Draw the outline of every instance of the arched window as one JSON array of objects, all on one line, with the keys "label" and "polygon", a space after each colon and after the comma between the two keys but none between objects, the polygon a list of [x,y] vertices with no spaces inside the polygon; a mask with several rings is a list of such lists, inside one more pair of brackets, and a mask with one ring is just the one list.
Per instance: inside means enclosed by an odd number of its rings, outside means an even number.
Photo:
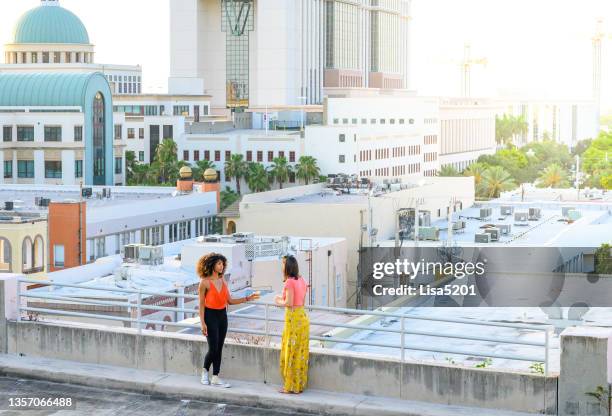
[{"label": "arched window", "polygon": [[33,265],[33,245],[32,241],[30,237],[26,237],[23,241],[22,246],[22,272],[24,273],[32,269]]},{"label": "arched window", "polygon": [[105,138],[105,101],[103,96],[99,91],[94,98],[93,107],[93,153],[94,181],[94,185],[106,185],[105,177],[106,175],[105,169],[106,161],[105,151],[106,147]]},{"label": "arched window", "polygon": [[8,239],[0,237],[0,272],[12,272],[12,252],[11,245]]},{"label": "arched window", "polygon": [[33,267],[39,269],[44,269],[44,241],[41,235],[37,235],[34,241],[33,252]]}]

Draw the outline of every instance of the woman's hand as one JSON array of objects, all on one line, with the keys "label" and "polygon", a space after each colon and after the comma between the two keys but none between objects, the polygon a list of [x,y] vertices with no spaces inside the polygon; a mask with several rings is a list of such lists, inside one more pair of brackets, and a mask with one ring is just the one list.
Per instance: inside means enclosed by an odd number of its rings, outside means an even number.
[{"label": "woman's hand", "polygon": [[207,328],[206,324],[202,323],[201,328],[202,334],[205,336],[207,336]]},{"label": "woman's hand", "polygon": [[246,301],[248,302],[253,300],[257,300],[260,299],[260,292],[258,291],[256,292],[255,292],[250,295],[246,296]]}]

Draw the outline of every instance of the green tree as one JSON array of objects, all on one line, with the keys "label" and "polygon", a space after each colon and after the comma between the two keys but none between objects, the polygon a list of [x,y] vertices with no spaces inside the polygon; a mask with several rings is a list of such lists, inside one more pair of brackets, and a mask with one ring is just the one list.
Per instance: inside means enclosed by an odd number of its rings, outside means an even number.
[{"label": "green tree", "polygon": [[279,183],[279,188],[282,189],[283,187],[283,183],[289,181],[289,176],[292,171],[292,167],[288,163],[287,159],[284,157],[278,157],[273,159],[273,163],[271,167],[270,173],[273,179]]},{"label": "green tree", "polygon": [[245,162],[242,154],[233,154],[228,161],[225,162],[225,170],[226,176],[235,178],[237,195],[241,195],[241,190],[240,183],[242,178],[246,178],[249,172],[249,165]]},{"label": "green tree", "polygon": [[569,187],[568,172],[562,167],[558,164],[554,163],[544,169],[537,182],[537,186],[540,187],[565,188]]},{"label": "green tree", "polygon": [[126,167],[126,179],[127,183],[130,183],[130,181],[133,181],[134,175],[134,169],[137,163],[138,163],[136,159],[135,152],[130,150],[125,151]]},{"label": "green tree", "polygon": [[248,166],[248,172],[246,176],[247,182],[249,189],[253,192],[262,192],[270,189],[270,180],[268,172],[264,166],[260,163],[250,163]]},{"label": "green tree", "polygon": [[296,170],[296,177],[301,180],[303,180],[306,185],[308,185],[310,181],[320,176],[320,169],[315,158],[311,156],[301,156],[295,168]]},{"label": "green tree", "polygon": [[456,177],[461,176],[461,173],[455,168],[451,165],[445,165],[439,170],[438,175],[438,176],[443,177]]},{"label": "green tree", "polygon": [[240,197],[237,192],[228,187],[227,186],[225,190],[221,191],[220,196],[220,211],[222,211],[239,199]]},{"label": "green tree", "polygon": [[488,165],[481,163],[473,163],[466,168],[463,173],[464,176],[473,176],[474,178],[476,193],[482,185],[482,181],[483,175]]},{"label": "green tree", "polygon": [[598,248],[595,253],[595,272],[599,274],[612,274],[612,247],[609,243],[604,243]]},{"label": "green tree", "polygon": [[[161,184],[168,184],[172,176],[178,177],[178,170],[180,168],[177,157],[177,144],[171,139],[164,139],[157,147],[155,153],[155,159],[151,167],[156,172],[158,179]],[[180,164],[185,166],[185,163]]]},{"label": "green tree", "polygon": [[527,122],[523,116],[516,117],[511,115],[504,114],[502,117],[496,116],[496,143],[506,145],[512,143],[514,137],[518,135],[524,135],[528,132],[529,126]]},{"label": "green tree", "polygon": [[515,188],[516,184],[509,172],[500,166],[491,166],[484,171],[481,190],[483,196],[487,198],[497,198],[502,191],[507,191]]}]

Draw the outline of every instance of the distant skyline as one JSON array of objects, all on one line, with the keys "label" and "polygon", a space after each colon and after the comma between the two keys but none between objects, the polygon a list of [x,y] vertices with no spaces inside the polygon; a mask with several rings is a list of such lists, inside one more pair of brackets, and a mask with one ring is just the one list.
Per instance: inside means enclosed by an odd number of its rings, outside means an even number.
[{"label": "distant skyline", "polygon": [[[412,88],[424,95],[460,95],[460,74],[458,62],[462,59],[464,42],[471,42],[473,58],[488,57],[487,67],[475,66],[472,73],[472,95],[477,96],[496,96],[501,91],[514,91],[522,95],[549,98],[590,98],[592,77],[592,38],[597,17],[603,18],[606,32],[612,35],[612,1],[605,0],[413,0],[412,52]],[[92,42],[96,47],[96,62],[111,64],[139,64],[143,66],[144,90],[151,92],[162,92],[166,90],[169,71],[169,0],[106,0],[102,2],[90,0],[60,0],[60,4],[77,14],[87,27]],[[9,41],[14,23],[23,12],[40,4],[39,0],[0,1],[0,43],[4,44]],[[612,113],[612,38],[604,41],[602,93],[602,104],[607,113]]]}]

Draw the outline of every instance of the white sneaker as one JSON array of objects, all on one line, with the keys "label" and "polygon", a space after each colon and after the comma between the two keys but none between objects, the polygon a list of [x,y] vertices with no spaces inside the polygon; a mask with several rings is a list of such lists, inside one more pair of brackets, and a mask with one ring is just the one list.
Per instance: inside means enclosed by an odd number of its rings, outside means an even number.
[{"label": "white sneaker", "polygon": [[201,384],[206,385],[210,385],[209,376],[208,371],[207,371],[203,369],[202,371],[201,380]]},{"label": "white sneaker", "polygon": [[221,379],[217,376],[213,375],[210,384],[212,386],[224,388],[228,388],[232,386],[228,383],[227,383]]}]

